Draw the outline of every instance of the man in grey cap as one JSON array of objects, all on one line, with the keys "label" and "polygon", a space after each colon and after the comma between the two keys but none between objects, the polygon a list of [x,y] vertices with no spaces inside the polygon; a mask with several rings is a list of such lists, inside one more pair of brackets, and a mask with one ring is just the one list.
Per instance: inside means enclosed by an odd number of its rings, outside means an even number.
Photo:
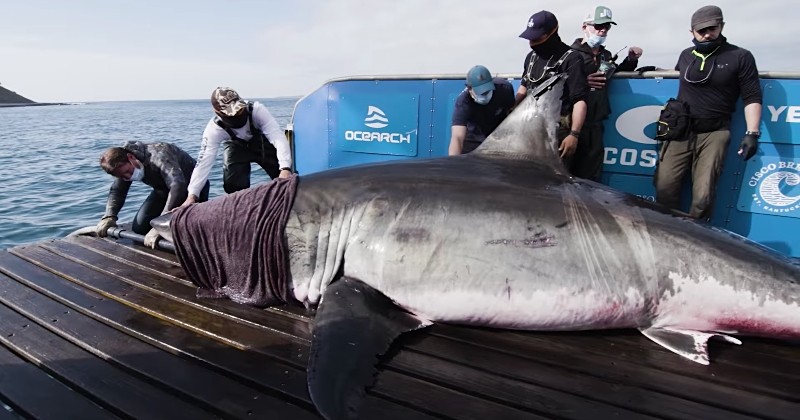
[{"label": "man in grey cap", "polygon": [[479,146],[487,136],[491,134],[510,112],[515,104],[514,88],[508,80],[501,78],[493,78],[487,67],[477,64],[468,71],[466,79],[466,87],[456,99],[452,118],[451,137],[449,148],[449,155],[457,155],[470,152]]},{"label": "man in grey cap", "polygon": [[680,72],[678,99],[687,104],[692,122],[689,131],[683,138],[666,142],[661,146],[660,158],[655,175],[656,201],[671,208],[679,209],[683,177],[691,170],[692,180],[692,197],[689,213],[692,217],[704,220],[710,219],[712,214],[716,187],[730,139],[730,121],[739,97],[743,101],[746,130],[739,144],[738,155],[746,161],[757,152],[762,108],[762,93],[755,59],[749,51],[729,43],[721,33],[725,24],[721,9],[716,6],[706,6],[699,9],[692,15],[690,32],[693,36],[693,47],[688,48],[681,53],[675,68]]},{"label": "man in grey cap", "polygon": [[249,188],[250,184],[250,164],[256,163],[263,168],[272,179],[279,177],[284,178],[290,176],[292,163],[290,146],[284,132],[266,107],[258,101],[252,102],[243,100],[236,91],[228,87],[218,87],[212,92],[211,103],[216,116],[208,122],[203,133],[201,147],[196,166],[188,186],[189,193],[184,205],[197,202],[199,195],[209,176],[220,145],[223,147],[223,186],[226,194]]}]

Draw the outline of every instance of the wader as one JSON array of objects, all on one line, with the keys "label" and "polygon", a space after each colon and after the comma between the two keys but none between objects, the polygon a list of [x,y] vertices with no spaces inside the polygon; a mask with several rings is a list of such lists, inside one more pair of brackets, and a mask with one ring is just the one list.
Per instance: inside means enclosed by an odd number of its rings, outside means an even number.
[{"label": "wader", "polygon": [[277,178],[280,173],[276,149],[268,140],[264,134],[254,126],[252,114],[253,103],[248,103],[248,107],[250,130],[252,137],[249,141],[238,138],[233,131],[223,123],[219,118],[215,119],[215,123],[226,131],[230,137],[230,140],[223,142],[223,186],[226,193],[233,193],[250,187],[251,163],[256,163],[263,168],[271,179]]}]

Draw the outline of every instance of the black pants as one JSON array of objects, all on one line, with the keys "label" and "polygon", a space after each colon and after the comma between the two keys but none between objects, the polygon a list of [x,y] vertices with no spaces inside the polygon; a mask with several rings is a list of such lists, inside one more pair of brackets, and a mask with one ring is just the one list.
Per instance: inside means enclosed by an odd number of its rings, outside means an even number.
[{"label": "black pants", "polygon": [[[150,221],[159,216],[160,216],[166,205],[169,191],[158,190],[154,189],[145,200],[135,215],[132,225],[133,232],[142,235],[146,234],[151,230]],[[204,202],[208,200],[210,184],[211,183],[207,182],[202,190],[198,199],[199,202]],[[181,199],[179,196],[179,203],[183,202],[188,194],[188,191]]]},{"label": "black pants", "polygon": [[[586,123],[582,129],[578,142],[577,148],[574,155],[564,159],[564,164],[568,171],[574,176],[599,182],[603,167],[604,153],[604,143],[603,139],[604,131],[604,127],[602,123]],[[558,138],[559,144],[569,133],[571,129],[567,128],[559,128],[558,133]]]},{"label": "black pants", "polygon": [[277,178],[280,172],[275,147],[263,136],[255,137],[249,141],[234,140],[223,142],[223,186],[226,193],[230,193],[249,188],[250,184],[251,163],[256,163],[263,168],[271,179]]}]

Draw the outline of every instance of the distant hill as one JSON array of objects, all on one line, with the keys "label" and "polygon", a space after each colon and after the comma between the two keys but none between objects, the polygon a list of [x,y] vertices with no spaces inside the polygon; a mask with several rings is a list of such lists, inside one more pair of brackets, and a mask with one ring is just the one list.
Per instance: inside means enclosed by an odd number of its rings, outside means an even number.
[{"label": "distant hill", "polygon": [[0,87],[0,104],[31,104],[35,103],[35,102],[1,86]]}]

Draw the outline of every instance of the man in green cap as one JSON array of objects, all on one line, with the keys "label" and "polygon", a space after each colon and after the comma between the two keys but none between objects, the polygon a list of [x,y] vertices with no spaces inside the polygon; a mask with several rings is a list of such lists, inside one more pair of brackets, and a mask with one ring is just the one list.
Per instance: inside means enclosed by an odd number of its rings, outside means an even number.
[{"label": "man in green cap", "polygon": [[584,37],[576,39],[571,46],[572,50],[578,52],[583,60],[584,71],[587,75],[587,81],[590,89],[586,97],[587,108],[586,119],[580,134],[577,148],[573,159],[572,174],[579,177],[599,181],[602,170],[604,157],[604,122],[610,113],[610,108],[607,85],[614,70],[631,71],[635,69],[642,54],[642,49],[634,46],[628,49],[627,55],[618,67],[615,62],[616,57],[603,46],[614,22],[611,9],[605,6],[595,6],[583,19],[581,26]]}]

